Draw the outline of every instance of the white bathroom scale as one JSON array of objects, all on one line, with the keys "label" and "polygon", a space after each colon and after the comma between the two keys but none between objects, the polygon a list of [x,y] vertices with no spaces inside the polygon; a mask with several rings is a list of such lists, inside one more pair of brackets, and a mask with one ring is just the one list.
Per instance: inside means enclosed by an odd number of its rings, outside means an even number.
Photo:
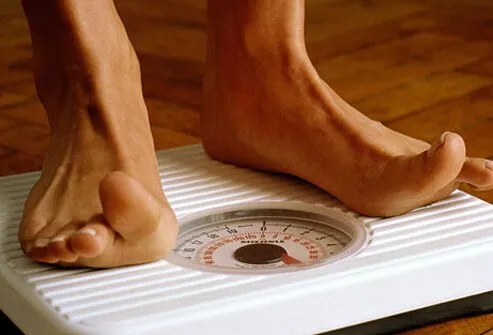
[{"label": "white bathroom scale", "polygon": [[0,178],[0,308],[5,315],[0,322],[0,333],[13,332],[38,335],[69,334],[311,334],[327,332],[331,334],[381,334],[399,331],[439,320],[493,310],[493,206],[460,191],[443,200],[401,216],[383,219],[363,217],[349,210],[320,189],[288,176],[251,171],[209,159],[200,145],[158,152],[157,156],[165,192],[180,222],[180,233],[175,250],[164,260],[148,264],[112,269],[63,269],[33,262],[23,254],[16,238],[24,200],[40,173],[30,173]]}]

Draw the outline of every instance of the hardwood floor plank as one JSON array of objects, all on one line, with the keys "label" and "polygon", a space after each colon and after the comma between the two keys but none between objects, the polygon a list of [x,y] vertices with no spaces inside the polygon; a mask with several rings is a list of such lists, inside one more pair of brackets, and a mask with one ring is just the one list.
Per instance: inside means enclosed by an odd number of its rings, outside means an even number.
[{"label": "hardwood floor plank", "polygon": [[459,69],[460,72],[466,73],[477,74],[477,75],[493,77],[493,57],[488,58],[490,59],[484,59],[477,62],[468,66],[465,66]]},{"label": "hardwood floor plank", "polygon": [[493,119],[489,117],[488,121],[486,121],[479,123],[475,126],[462,130],[457,131],[464,139],[464,140],[468,145],[468,155],[482,157],[493,157]]},{"label": "hardwood floor plank", "polygon": [[4,147],[0,147],[0,162],[2,161],[2,157],[4,157],[12,153],[13,152],[9,149]]},{"label": "hardwood floor plank", "polygon": [[[441,134],[446,131],[465,131],[472,127],[492,119],[493,113],[493,86],[489,86],[472,92],[466,95],[445,101],[441,101],[435,105],[387,122],[386,125],[397,131],[404,133],[410,136],[430,142],[437,138]],[[473,144],[466,143],[469,148]]]},{"label": "hardwood floor plank", "polygon": [[453,72],[447,72],[436,75],[391,89],[384,93],[355,103],[355,107],[372,118],[381,121],[388,121],[436,104],[442,101],[462,96],[482,87],[490,86],[493,82],[491,78],[484,77]]},{"label": "hardwood floor plank", "polygon": [[202,91],[201,86],[186,85],[186,84],[177,85],[173,82],[167,82],[160,78],[153,75],[149,75],[143,74],[142,78],[143,84],[144,96],[147,98],[152,98],[184,106],[190,108],[200,109],[202,105]]},{"label": "hardwood floor plank", "polygon": [[202,90],[202,80],[205,70],[203,60],[201,62],[153,54],[144,53],[139,53],[141,65],[142,76],[144,95],[149,98],[153,98],[174,103],[189,106],[193,106],[197,108],[201,106]]},{"label": "hardwood floor plank", "polygon": [[9,149],[21,152],[25,154],[42,156],[48,147],[49,141],[48,137],[49,135],[49,131],[46,127],[42,127],[28,124],[19,124],[18,126],[2,131],[0,138],[0,146],[9,148]]},{"label": "hardwood floor plank", "polygon": [[406,61],[398,63],[392,66],[374,71],[366,71],[335,79],[331,81],[332,88],[346,99],[350,101],[356,101],[385,92],[395,87],[428,77],[437,73],[452,71],[458,68],[487,57],[493,53],[493,42],[489,41],[480,41],[469,43],[464,42],[449,48],[435,50],[414,57]]},{"label": "hardwood floor plank", "polygon": [[[480,16],[469,16],[461,14],[460,9],[441,11],[435,8],[428,14],[423,15],[434,21],[433,31],[452,34],[469,41],[480,40],[491,38],[491,34],[493,26],[491,20],[491,16],[482,19]],[[443,5],[443,1],[441,6],[446,7],[451,5],[449,4]]]},{"label": "hardwood floor plank", "polygon": [[181,106],[169,103],[154,99],[146,99],[146,103],[148,108],[149,116],[151,124],[164,128],[181,132],[197,138],[200,137],[200,117],[198,111]]},{"label": "hardwood floor plank", "polygon": [[437,33],[421,32],[405,38],[397,38],[393,40],[381,43],[365,49],[356,51],[352,53],[331,58],[321,62],[316,66],[320,74],[325,80],[331,81],[336,78],[352,75],[359,72],[384,70],[391,66],[408,61],[417,56],[431,53],[433,51],[463,44],[463,40],[456,36]]},{"label": "hardwood floor plank", "polygon": [[0,91],[0,109],[3,108],[7,108],[29,100],[30,97],[23,94],[11,93],[3,91],[4,92]]},{"label": "hardwood floor plank", "polygon": [[1,113],[0,115],[0,131],[3,131],[7,129],[15,127],[18,124],[12,120],[1,116]]},{"label": "hardwood floor plank", "polygon": [[[426,10],[426,7],[415,2],[401,0],[397,2],[392,0],[359,1],[351,0],[332,3],[332,2],[321,3],[317,6],[313,6],[307,5],[306,14],[307,19],[306,28],[306,38],[309,43],[325,38],[336,33],[343,33],[357,29],[370,28],[375,25],[384,22],[406,17]],[[346,19],[350,16],[351,20]]]},{"label": "hardwood floor plank", "polygon": [[11,119],[15,120],[19,122],[23,122],[37,125],[45,127],[48,127],[48,121],[44,109],[39,101],[28,101],[28,102],[16,105],[12,107],[0,110],[0,114]]},{"label": "hardwood floor plank", "polygon": [[418,330],[414,330],[402,333],[401,335],[486,335],[490,331],[493,324],[493,314],[488,315],[483,315],[475,317],[461,319],[449,322],[439,325],[435,325]]},{"label": "hardwood floor plank", "polygon": [[152,126],[152,132],[154,140],[156,150],[162,150],[179,146],[196,144],[201,142],[200,138],[181,132],[176,131],[157,126]]},{"label": "hardwood floor plank", "polygon": [[4,88],[11,84],[15,84],[27,80],[31,80],[32,82],[32,77],[31,73],[23,71],[16,70],[11,68],[9,64],[3,61],[0,61],[0,86],[4,91]]},{"label": "hardwood floor plank", "polygon": [[345,32],[339,33],[333,33],[324,38],[313,41],[307,41],[308,52],[311,59],[316,65],[323,61],[332,57],[354,53],[389,41],[408,38],[417,33],[429,28],[430,24],[422,20],[423,14],[419,13],[405,18],[401,18],[391,21],[386,21],[375,25],[370,28],[366,27]]},{"label": "hardwood floor plank", "polygon": [[9,83],[4,85],[0,85],[0,90],[11,93],[20,94],[27,96],[29,100],[37,100],[37,95],[33,79],[31,74],[29,72],[29,75],[20,80],[13,81]]},{"label": "hardwood floor plank", "polygon": [[37,171],[41,169],[43,162],[43,157],[37,156],[31,154],[27,154],[22,152],[15,152],[1,157],[0,172],[0,176],[12,175],[13,174],[28,172]]}]

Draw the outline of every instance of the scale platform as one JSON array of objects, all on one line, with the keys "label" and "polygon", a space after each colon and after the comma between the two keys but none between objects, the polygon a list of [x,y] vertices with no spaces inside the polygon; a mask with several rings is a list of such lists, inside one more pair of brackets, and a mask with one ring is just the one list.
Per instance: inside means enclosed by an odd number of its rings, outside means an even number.
[{"label": "scale platform", "polygon": [[[17,240],[17,231],[24,200],[39,174],[31,173],[0,178],[0,308],[24,334],[196,334],[310,334],[328,332],[336,334],[379,334],[401,330],[430,321],[493,309],[493,206],[460,191],[453,193],[449,198],[398,217],[384,219],[363,217],[349,210],[326,193],[298,179],[239,168],[209,159],[199,145],[162,151],[157,154],[162,182],[167,196],[180,221],[181,233],[177,249],[168,259],[148,264],[112,269],[62,269],[33,262],[23,255]],[[226,264],[216,264],[215,251],[222,250]],[[337,222],[331,227],[323,227],[323,221],[332,218]],[[304,262],[305,253],[313,262]],[[257,225],[258,231],[246,232]],[[4,319],[1,329],[8,329]]]}]

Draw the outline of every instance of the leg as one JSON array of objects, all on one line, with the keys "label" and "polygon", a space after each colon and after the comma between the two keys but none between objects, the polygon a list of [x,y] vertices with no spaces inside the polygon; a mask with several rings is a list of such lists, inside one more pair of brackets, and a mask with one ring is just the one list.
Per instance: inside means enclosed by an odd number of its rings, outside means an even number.
[{"label": "leg", "polygon": [[445,133],[432,145],[397,133],[369,119],[342,100],[319,76],[308,58],[304,41],[304,0],[251,0],[247,1],[209,0],[208,19],[209,23],[207,59],[208,63],[205,87],[205,107],[201,117],[206,150],[214,158],[249,167],[292,174],[307,180],[331,193],[353,209],[367,215],[386,216],[399,214],[447,196],[463,181],[480,188],[493,187],[493,174],[492,163],[482,159],[466,158],[464,144],[459,134]]},{"label": "leg", "polygon": [[27,200],[19,232],[19,237],[23,250],[36,261],[66,265],[108,267],[139,263],[159,259],[172,248],[177,231],[176,220],[162,192],[146,108],[142,96],[139,63],[111,0],[52,0],[44,1],[24,0],[23,5],[29,24],[32,38],[36,85],[39,97],[47,112],[52,134],[52,143],[46,158],[40,180],[36,183]]}]

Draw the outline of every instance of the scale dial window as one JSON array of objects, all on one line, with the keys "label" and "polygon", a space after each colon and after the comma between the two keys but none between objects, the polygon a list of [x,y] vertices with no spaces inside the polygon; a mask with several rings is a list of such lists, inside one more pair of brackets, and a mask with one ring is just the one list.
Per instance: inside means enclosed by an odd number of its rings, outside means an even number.
[{"label": "scale dial window", "polygon": [[368,234],[363,224],[358,220],[337,211],[309,205],[288,203],[261,203],[254,205],[246,205],[224,208],[183,220],[177,244],[169,260],[182,265],[207,271],[240,272],[244,273],[287,272],[334,262],[353,255],[364,247],[368,240]]}]

